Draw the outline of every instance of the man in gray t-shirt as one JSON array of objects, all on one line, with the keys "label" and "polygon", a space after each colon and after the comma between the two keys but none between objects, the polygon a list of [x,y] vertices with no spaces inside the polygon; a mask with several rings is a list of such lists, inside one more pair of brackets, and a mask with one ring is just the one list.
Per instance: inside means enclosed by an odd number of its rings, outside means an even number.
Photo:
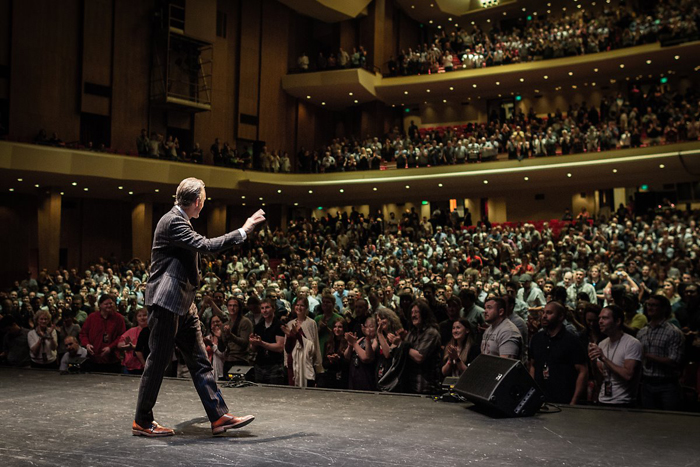
[{"label": "man in gray t-shirt", "polygon": [[506,317],[506,302],[501,298],[491,298],[486,301],[484,309],[484,317],[486,322],[489,326],[482,337],[481,354],[491,355],[515,359],[522,359],[523,343],[522,337],[516,326]]}]

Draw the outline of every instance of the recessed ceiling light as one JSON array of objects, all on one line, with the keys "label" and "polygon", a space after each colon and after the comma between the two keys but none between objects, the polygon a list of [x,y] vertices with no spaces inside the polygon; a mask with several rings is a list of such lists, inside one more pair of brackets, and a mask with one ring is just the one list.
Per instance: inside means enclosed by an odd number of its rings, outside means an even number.
[{"label": "recessed ceiling light", "polygon": [[500,81],[496,81],[496,83],[495,83],[497,86],[500,85]]},{"label": "recessed ceiling light", "polygon": [[373,191],[377,191],[378,190],[377,187],[373,187]]},{"label": "recessed ceiling light", "polygon": [[19,182],[23,182],[23,178],[18,178],[17,181]]},{"label": "recessed ceiling light", "polygon": [[433,24],[433,20],[431,20],[430,19],[429,24]]},{"label": "recessed ceiling light", "polygon": [[473,88],[477,88],[477,84],[473,84]]},{"label": "recessed ceiling light", "polygon": [[118,186],[119,191],[120,190],[123,190],[123,186]]},{"label": "recessed ceiling light", "polygon": [[157,189],[153,190],[157,193],[159,192],[159,189]]},{"label": "recessed ceiling light", "polygon": [[520,78],[520,82],[524,82],[524,78]]},{"label": "recessed ceiling light", "polygon": [[353,92],[349,92],[349,96],[353,96]]},{"label": "recessed ceiling light", "polygon": [[652,60],[646,60],[646,64],[650,65],[652,62]]},{"label": "recessed ceiling light", "polygon": [[311,96],[309,95],[306,96],[307,99],[311,99]]},{"label": "recessed ceiling light", "polygon": [[443,187],[443,185],[444,184],[440,183],[439,182],[438,187]]},{"label": "recessed ceiling light", "polygon": [[340,188],[342,189],[339,189],[340,194],[341,193],[344,193],[344,189]]},{"label": "recessed ceiling light", "polygon": [[447,103],[447,100],[445,99],[443,99],[443,103]]},{"label": "recessed ceiling light", "polygon": [[679,54],[678,56],[677,54],[674,58],[675,60],[679,60],[680,58]]},{"label": "recessed ceiling light", "polygon": [[308,192],[309,194],[313,194],[313,190],[309,190]]},{"label": "recessed ceiling light", "polygon": [[72,184],[71,182],[72,186],[77,186],[77,182],[72,182]]},{"label": "recessed ceiling light", "polygon": [[405,188],[408,189],[411,187],[408,185],[406,185]]},{"label": "recessed ceiling light", "polygon": [[527,176],[525,176],[524,179],[524,181],[529,181],[529,177]]},{"label": "recessed ceiling light", "polygon": [[624,64],[620,64],[620,68],[622,69],[626,66]]},{"label": "recessed ceiling light", "polygon": [[242,206],[246,206],[246,203],[244,202],[243,201]]},{"label": "recessed ceiling light", "polygon": [[85,186],[84,191],[89,191],[88,187],[86,187]]},{"label": "recessed ceiling light", "polygon": [[280,190],[279,188],[277,191],[278,194],[281,194],[282,192],[281,188]]},{"label": "recessed ceiling light", "polygon": [[488,184],[489,183],[488,180],[483,180],[484,185],[485,184]]},{"label": "recessed ceiling light", "polygon": [[60,192],[60,194],[62,197],[65,193],[64,192]]},{"label": "recessed ceiling light", "polygon": [[594,68],[594,72],[598,72],[600,70],[598,68]]},{"label": "recessed ceiling light", "polygon": [[263,197],[259,197],[259,200],[262,201],[263,201],[264,198]]},{"label": "recessed ceiling light", "polygon": [[246,197],[247,196],[243,195],[242,194],[241,199],[246,199]]},{"label": "recessed ceiling light", "polygon": [[617,173],[618,171],[618,169],[613,169],[612,171],[613,173]]},{"label": "recessed ceiling light", "polygon": [[260,205],[265,206],[266,206],[266,202],[265,204],[264,202]]},{"label": "recessed ceiling light", "polygon": [[544,77],[543,77],[545,80],[548,79],[548,75],[544,75]]},{"label": "recessed ceiling light", "polygon": [[358,104],[356,103],[358,103],[360,102],[356,99],[355,98],[354,103]]},{"label": "recessed ceiling light", "polygon": [[295,201],[294,206],[298,206],[299,204],[300,203],[296,202]]},{"label": "recessed ceiling light", "polygon": [[571,178],[572,176],[572,174],[571,173],[567,173],[567,177]]},{"label": "recessed ceiling light", "polygon": [[14,188],[9,188],[10,193],[11,192],[14,192],[15,191]]},{"label": "recessed ceiling light", "polygon": [[426,89],[426,92],[429,93],[432,91],[430,89]]},{"label": "recessed ceiling light", "polygon": [[450,88],[449,86],[449,90],[452,91],[454,90],[454,87],[451,86]]},{"label": "recessed ceiling light", "polygon": [[450,17],[449,16],[448,21],[452,21],[452,18]]},{"label": "recessed ceiling light", "polygon": [[322,102],[321,105],[324,106],[327,104],[324,102]]},{"label": "recessed ceiling light", "polygon": [[408,95],[408,91],[404,91],[404,95]]},{"label": "recessed ceiling light", "polygon": [[664,169],[665,167],[665,165],[664,164],[660,164],[659,167],[660,169]]},{"label": "recessed ceiling light", "polygon": [[211,201],[211,197],[208,197],[207,200],[210,201]]}]

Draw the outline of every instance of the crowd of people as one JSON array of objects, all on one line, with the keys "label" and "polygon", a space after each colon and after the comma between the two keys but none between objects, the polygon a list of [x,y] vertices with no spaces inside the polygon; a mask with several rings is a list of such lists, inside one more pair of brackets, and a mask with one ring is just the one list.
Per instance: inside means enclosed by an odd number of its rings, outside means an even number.
[{"label": "crowd of people", "polygon": [[655,2],[649,11],[635,10],[635,5],[631,4],[626,7],[612,7],[603,3],[602,11],[579,9],[556,18],[540,13],[510,30],[504,30],[495,25],[487,32],[475,25],[471,28],[456,28],[451,32],[441,29],[431,42],[420,45],[415,49],[402,50],[398,57],[389,59],[388,70],[390,76],[418,75],[495,66],[595,53],[661,41],[697,40],[700,26],[700,7],[694,2],[687,0]]},{"label": "crowd of people", "polygon": [[700,100],[696,88],[690,87],[681,93],[665,85],[652,85],[644,92],[633,84],[628,95],[605,96],[598,107],[585,103],[572,103],[565,113],[558,109],[545,117],[537,115],[532,108],[525,114],[519,107],[507,121],[501,122],[495,114],[490,117],[488,123],[471,123],[460,127],[418,128],[412,121],[405,135],[397,128],[382,137],[368,137],[362,140],[351,138],[336,138],[328,145],[316,151],[302,149],[297,156],[299,171],[310,173],[378,169],[390,162],[395,162],[397,168],[437,166],[494,160],[501,154],[507,154],[507,158],[520,160],[528,158],[585,153],[698,140],[700,133]]},{"label": "crowd of people", "polygon": [[316,71],[339,70],[353,68],[367,68],[367,50],[361,45],[358,47],[353,47],[352,54],[340,47],[337,53],[331,52],[324,54],[323,51],[319,52],[314,65],[311,64],[309,58],[304,51],[297,60],[297,70],[292,70],[300,72]]},{"label": "crowd of people", "polygon": [[[676,410],[696,410],[700,354],[700,232],[696,213],[667,208],[641,215],[622,205],[607,218],[592,218],[584,211],[573,221],[516,225],[493,225],[485,220],[472,225],[470,216],[436,210],[429,219],[411,210],[400,215],[345,213],[291,221],[285,231],[267,226],[253,233],[247,243],[219,256],[201,259],[202,280],[195,299],[205,343],[217,377],[225,379],[235,368],[253,367],[247,378],[260,383],[430,394],[440,393],[443,377],[460,376],[480,353],[522,360],[551,403],[594,404]],[[137,258],[124,263],[113,258],[101,259],[80,274],[76,269],[30,274],[1,293],[2,360],[9,365],[59,369],[63,372],[88,371],[139,373],[148,355],[148,328],[143,296],[149,265]],[[187,376],[187,371],[174,356],[171,375]]]}]

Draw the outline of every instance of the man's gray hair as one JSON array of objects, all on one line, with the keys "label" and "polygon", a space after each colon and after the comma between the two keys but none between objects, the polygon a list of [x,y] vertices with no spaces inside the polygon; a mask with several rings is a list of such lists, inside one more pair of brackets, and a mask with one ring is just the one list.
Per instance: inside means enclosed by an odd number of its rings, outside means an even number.
[{"label": "man's gray hair", "polygon": [[175,204],[182,207],[186,207],[192,205],[200,197],[205,186],[203,181],[194,177],[190,177],[181,181],[176,191]]}]

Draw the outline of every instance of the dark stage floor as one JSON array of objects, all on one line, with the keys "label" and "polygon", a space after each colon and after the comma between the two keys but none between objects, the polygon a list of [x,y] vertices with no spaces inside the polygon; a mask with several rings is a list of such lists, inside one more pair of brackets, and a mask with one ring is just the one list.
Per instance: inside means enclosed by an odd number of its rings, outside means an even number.
[{"label": "dark stage floor", "polygon": [[499,466],[688,466],[700,464],[700,416],[564,407],[561,412],[520,419],[493,419],[469,409],[470,404],[436,402],[422,397],[269,387],[223,388],[223,393],[233,413],[254,413],[257,421],[245,428],[214,439],[190,380],[165,380],[156,409],[157,421],[176,429],[176,437],[153,439],[132,436],[130,430],[138,385],[137,377],[109,375],[60,375],[50,372],[1,368],[0,373],[0,466],[180,466],[238,465],[321,466],[464,466],[468,465]]}]

